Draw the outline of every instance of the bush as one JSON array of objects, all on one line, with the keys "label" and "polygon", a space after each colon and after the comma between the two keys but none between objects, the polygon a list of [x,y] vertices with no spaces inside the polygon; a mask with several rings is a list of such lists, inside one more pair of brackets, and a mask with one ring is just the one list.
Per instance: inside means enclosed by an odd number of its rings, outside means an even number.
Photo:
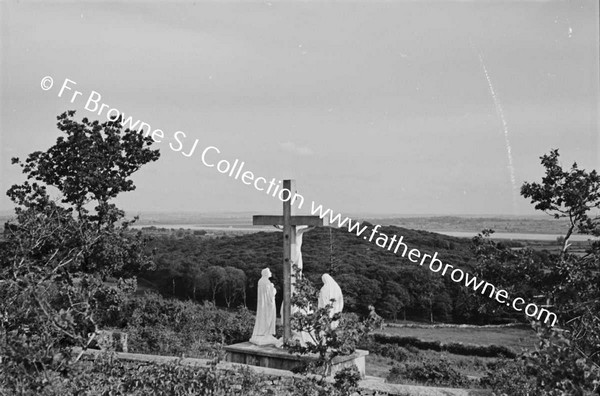
[{"label": "bush", "polygon": [[421,340],[415,337],[407,337],[377,333],[374,336],[374,340],[384,344],[388,343],[406,347],[407,346],[411,346],[415,347],[419,349],[428,349],[436,351],[442,351],[441,343],[438,341],[427,341]]},{"label": "bush", "polygon": [[369,315],[361,321],[356,314],[336,312],[332,314],[333,303],[329,303],[323,307],[318,308],[318,291],[310,281],[300,273],[298,268],[295,264],[293,268],[296,280],[294,293],[291,301],[292,305],[300,308],[291,316],[291,325],[292,331],[305,332],[310,334],[311,340],[302,345],[297,339],[284,343],[284,347],[290,352],[300,355],[313,354],[317,356],[316,360],[299,369],[303,372],[310,372],[324,375],[329,372],[333,358],[339,355],[348,355],[353,354],[358,344],[374,329],[381,327],[382,319],[375,311],[374,306],[369,306]]},{"label": "bush", "polygon": [[489,345],[485,346],[459,343],[450,343],[442,346],[443,350],[456,354],[477,356],[484,357],[497,357],[512,358],[516,357],[516,353],[504,346],[496,345]]},{"label": "bush", "polygon": [[240,308],[234,311],[228,311],[217,308],[212,304],[207,302],[202,305],[191,301],[182,301],[174,299],[167,299],[155,293],[149,293],[142,297],[131,298],[123,311],[126,316],[124,330],[129,336],[129,344],[131,352],[137,352],[179,356],[183,354],[189,357],[212,357],[219,352],[221,346],[246,341],[251,337],[254,321],[253,315],[246,308]]},{"label": "bush", "polygon": [[377,333],[374,336],[374,341],[384,344],[393,344],[405,347],[410,350],[416,348],[424,350],[445,351],[456,354],[477,356],[484,357],[499,357],[514,358],[517,354],[507,347],[496,345],[478,345],[458,343],[453,343],[445,344],[438,341],[429,341],[421,340],[415,337],[407,337]]},{"label": "bush", "polygon": [[352,367],[346,367],[341,370],[335,374],[334,379],[334,387],[345,395],[349,395],[357,389],[361,376],[359,371],[355,365],[350,366]]},{"label": "bush", "polygon": [[534,390],[535,386],[535,379],[527,374],[527,370],[526,366],[521,359],[513,359],[511,360],[500,360],[494,363],[488,364],[488,371],[484,377],[480,379],[480,385],[493,390],[499,395],[524,396],[535,394]]},{"label": "bush", "polygon": [[[534,352],[525,355],[528,370],[536,380],[538,394],[558,395],[567,394],[577,395],[600,394],[600,368],[590,359],[583,356],[571,332],[564,332],[551,328],[538,328],[538,334],[541,342]],[[595,350],[600,351],[597,343]]]},{"label": "bush", "polygon": [[251,395],[280,395],[284,394],[320,396],[337,396],[341,394],[330,384],[305,378],[275,378],[262,376],[247,368],[236,370],[220,370],[215,368],[183,366],[176,363],[165,364],[130,362],[120,361],[105,355],[91,361],[82,361],[66,372],[47,370],[42,372],[36,377],[11,377],[10,368],[4,366],[0,368],[0,394],[31,396],[108,395],[129,395],[134,396],[157,395],[185,396],[190,395]]},{"label": "bush", "polygon": [[407,381],[414,381],[425,385],[448,386],[468,386],[472,384],[470,380],[464,375],[453,369],[447,361],[443,360],[438,362],[425,361],[421,363],[411,363],[394,366],[388,375],[387,380],[392,383],[401,383]]},{"label": "bush", "polygon": [[406,348],[393,344],[383,344],[375,341],[372,335],[369,335],[364,341],[359,344],[359,348],[368,350],[370,352],[385,357],[396,360],[398,362],[402,362],[408,359],[409,352]]},{"label": "bush", "polygon": [[519,359],[503,361],[495,365],[490,365],[487,375],[481,380],[481,384],[490,388],[500,394],[506,394],[519,396],[532,394],[545,396],[566,395],[596,395],[600,390],[600,371],[591,360],[583,358],[580,352],[571,340],[572,334],[549,328],[540,328],[537,333],[540,338],[540,344],[535,351],[522,354]]}]

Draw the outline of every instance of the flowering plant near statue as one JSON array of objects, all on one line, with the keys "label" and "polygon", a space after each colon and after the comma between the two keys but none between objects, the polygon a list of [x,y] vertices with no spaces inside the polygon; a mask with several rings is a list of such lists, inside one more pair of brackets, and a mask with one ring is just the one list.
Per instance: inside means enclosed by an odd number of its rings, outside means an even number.
[{"label": "flowering plant near statue", "polygon": [[292,270],[296,278],[295,291],[291,303],[299,308],[291,317],[292,331],[310,334],[310,340],[303,345],[297,340],[284,344],[285,349],[300,355],[317,354],[317,360],[304,366],[301,371],[327,375],[332,361],[336,356],[353,354],[359,342],[373,330],[381,326],[382,319],[372,306],[368,316],[361,321],[356,314],[333,312],[337,301],[332,301],[325,305],[320,307],[319,300],[319,291],[308,278],[302,276],[297,266],[293,266]]}]

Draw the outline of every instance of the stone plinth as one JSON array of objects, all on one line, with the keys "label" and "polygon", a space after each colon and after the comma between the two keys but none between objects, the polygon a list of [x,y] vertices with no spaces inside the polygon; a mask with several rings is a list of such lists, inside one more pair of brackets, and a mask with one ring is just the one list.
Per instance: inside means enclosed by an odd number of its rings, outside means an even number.
[{"label": "stone plinth", "polygon": [[[258,346],[249,342],[245,342],[227,346],[224,348],[227,353],[226,360],[230,362],[283,370],[291,370],[300,366],[308,362],[317,360],[317,357],[313,355],[305,356],[299,356],[289,353],[285,349],[272,346]],[[365,358],[370,352],[357,349],[353,354],[345,356],[338,356],[333,359],[330,376],[334,376],[341,369],[355,365],[364,379],[365,373]]]}]

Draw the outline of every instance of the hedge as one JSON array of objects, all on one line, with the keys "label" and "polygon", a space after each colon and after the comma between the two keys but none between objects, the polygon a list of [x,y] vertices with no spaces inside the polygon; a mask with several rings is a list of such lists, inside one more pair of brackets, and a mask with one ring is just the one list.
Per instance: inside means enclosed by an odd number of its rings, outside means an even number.
[{"label": "hedge", "polygon": [[445,351],[456,354],[486,357],[501,357],[512,358],[516,357],[516,353],[507,347],[498,345],[480,345],[457,343],[443,343],[439,341],[431,341],[421,340],[415,337],[408,337],[395,335],[391,335],[379,333],[374,333],[373,337],[376,342],[387,344],[394,344],[405,347],[410,346],[424,350]]}]

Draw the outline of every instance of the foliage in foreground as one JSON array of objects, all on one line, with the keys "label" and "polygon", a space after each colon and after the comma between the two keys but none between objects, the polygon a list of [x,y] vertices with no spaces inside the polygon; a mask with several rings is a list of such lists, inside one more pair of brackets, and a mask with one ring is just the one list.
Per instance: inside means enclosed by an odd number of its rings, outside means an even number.
[{"label": "foliage in foreground", "polygon": [[[539,344],[535,351],[524,353],[519,359],[505,362],[489,373],[483,381],[498,394],[518,395],[591,395],[600,393],[600,242],[593,241],[585,255],[581,257],[569,253],[569,239],[574,231],[600,236],[600,217],[590,216],[589,211],[600,207],[600,177],[595,170],[588,172],[579,168],[575,162],[570,169],[563,169],[559,162],[558,150],[553,150],[539,159],[547,172],[541,183],[525,183],[520,191],[525,198],[530,198],[536,209],[544,211],[557,219],[565,217],[569,221],[561,252],[557,255],[548,255],[547,264],[550,271],[545,277],[544,291],[553,301],[552,309],[560,319],[556,327],[536,326],[539,338]],[[516,262],[518,268],[534,268],[533,272],[525,270],[522,282],[529,282],[528,274],[536,274],[538,269],[530,266],[527,255],[500,249],[497,244],[479,237],[478,251],[485,260],[483,264],[496,262],[496,267],[511,260]]]},{"label": "foliage in foreground", "polygon": [[231,396],[254,395],[274,395],[339,396],[349,394],[346,387],[340,386],[341,392],[332,384],[308,378],[275,378],[259,375],[248,368],[237,370],[218,370],[214,367],[197,367],[185,366],[175,363],[166,364],[127,362],[115,359],[107,355],[103,355],[92,361],[81,361],[67,372],[48,370],[41,376],[14,376],[9,365],[2,368],[0,383],[0,395],[10,389],[10,394],[28,396],[111,395],[122,395],[143,396],[152,394],[178,396],[191,395]]},{"label": "foliage in foreground", "polygon": [[302,346],[298,340],[287,343],[284,347],[294,354],[305,355],[314,354],[318,358],[306,366],[302,370],[326,375],[334,358],[341,355],[350,355],[356,350],[357,346],[373,329],[381,327],[382,318],[377,315],[374,308],[370,306],[370,313],[365,319],[361,320],[354,314],[330,313],[333,306],[331,302],[324,307],[318,308],[318,300],[319,292],[308,278],[302,276],[298,268],[294,265],[295,291],[291,300],[292,305],[300,308],[291,316],[291,327],[294,332],[306,332],[312,339]]},{"label": "foliage in foreground", "polygon": [[[16,157],[12,163],[20,165],[28,180],[11,187],[7,193],[15,205],[16,219],[5,225],[4,240],[0,247],[0,352],[4,381],[11,381],[12,390],[28,389],[28,385],[51,383],[59,373],[69,373],[81,356],[74,357],[70,351],[73,346],[86,347],[94,340],[100,328],[116,314],[128,294],[135,289],[135,273],[152,265],[151,259],[145,253],[145,239],[129,229],[130,222],[123,220],[124,212],[111,203],[118,194],[136,189],[129,177],[142,166],[159,158],[158,151],[149,149],[153,139],[122,128],[118,121],[91,122],[84,118],[81,122],[73,121],[74,110],[59,115],[57,127],[64,133],[49,150],[31,153],[23,163]],[[52,198],[47,191],[58,191],[60,200]],[[113,285],[104,282],[110,277],[118,279]]]}]

